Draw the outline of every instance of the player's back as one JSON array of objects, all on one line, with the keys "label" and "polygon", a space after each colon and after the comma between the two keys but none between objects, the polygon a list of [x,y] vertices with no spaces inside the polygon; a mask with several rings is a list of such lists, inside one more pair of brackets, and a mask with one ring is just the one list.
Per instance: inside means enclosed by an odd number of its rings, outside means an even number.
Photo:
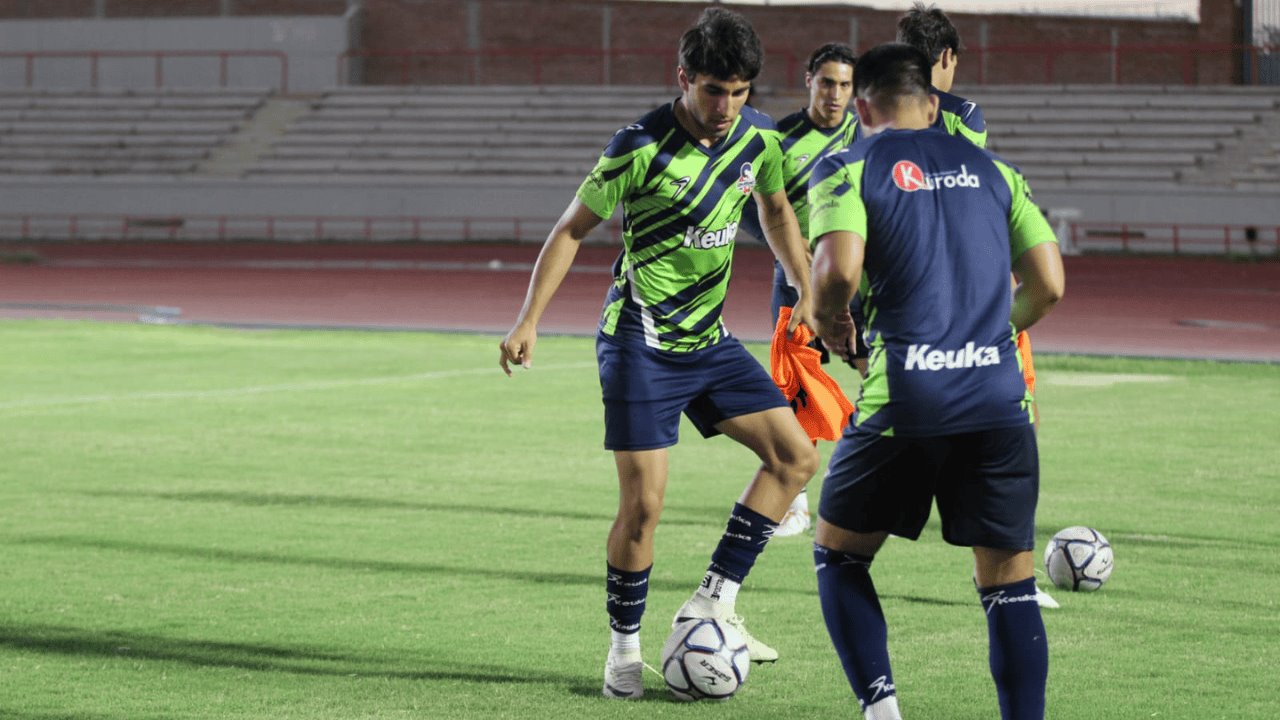
[{"label": "player's back", "polygon": [[987,138],[987,129],[984,116],[979,106],[974,102],[963,97],[939,90],[931,87],[931,93],[937,97],[939,103],[938,114],[933,127],[940,128],[953,135],[963,137],[979,147],[985,147]]},{"label": "player's back", "polygon": [[871,362],[856,421],[872,423],[870,429],[905,435],[938,435],[1029,422],[1009,317],[1011,297],[1008,288],[1011,259],[1009,220],[1013,202],[1016,171],[988,152],[935,128],[921,131],[887,130],[825,161],[814,174],[814,188],[825,184],[833,200],[813,208],[814,233],[828,224],[820,216],[825,212],[846,212],[850,206],[839,202],[842,193],[857,192],[866,211],[861,234],[866,240],[864,266],[869,292],[865,301]]}]

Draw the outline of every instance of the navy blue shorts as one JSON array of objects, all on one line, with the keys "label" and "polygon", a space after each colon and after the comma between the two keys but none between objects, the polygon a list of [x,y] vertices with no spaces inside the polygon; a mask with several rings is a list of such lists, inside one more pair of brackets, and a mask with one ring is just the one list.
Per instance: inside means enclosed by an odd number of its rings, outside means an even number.
[{"label": "navy blue shorts", "polygon": [[[794,307],[799,298],[798,292],[787,283],[785,273],[780,263],[775,260],[771,300],[771,309],[774,327],[776,327],[781,307]],[[856,295],[849,305],[855,328],[855,358],[866,359],[869,355],[869,349],[862,335],[863,321],[861,306]],[[824,364],[829,362],[830,354],[820,340],[816,338],[811,345],[822,352],[821,361]]]},{"label": "navy blue shorts", "polygon": [[930,514],[932,501],[936,497],[944,539],[952,545],[1026,551],[1034,548],[1034,519],[1038,496],[1039,476],[1038,450],[1033,426],[1029,425],[935,437],[895,437],[879,435],[850,427],[833,452],[822,489],[818,514],[829,523],[848,530],[864,533],[883,531],[914,540],[918,538]]},{"label": "navy blue shorts", "polygon": [[598,335],[596,345],[605,413],[605,448],[611,450],[646,450],[672,446],[677,442],[681,412],[685,414],[705,438],[720,434],[714,426],[724,420],[778,407],[790,407],[769,374],[736,338],[730,337],[711,347],[689,352],[670,352]]}]

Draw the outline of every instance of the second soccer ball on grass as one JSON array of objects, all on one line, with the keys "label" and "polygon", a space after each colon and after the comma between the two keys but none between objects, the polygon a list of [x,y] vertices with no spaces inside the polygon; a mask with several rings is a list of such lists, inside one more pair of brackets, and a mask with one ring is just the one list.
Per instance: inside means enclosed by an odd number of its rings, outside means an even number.
[{"label": "second soccer ball on grass", "polygon": [[1082,526],[1073,526],[1064,529],[1055,534],[1046,547],[1044,560],[1046,572],[1055,585],[1064,589],[1090,592],[1099,589],[1108,579],[1113,569],[1114,559],[1111,545],[1103,535],[1095,529]]}]

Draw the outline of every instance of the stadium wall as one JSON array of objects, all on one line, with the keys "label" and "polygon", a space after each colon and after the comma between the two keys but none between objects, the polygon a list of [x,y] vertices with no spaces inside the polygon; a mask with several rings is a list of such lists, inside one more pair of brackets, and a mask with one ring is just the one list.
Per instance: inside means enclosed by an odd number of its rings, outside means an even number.
[{"label": "stadium wall", "polygon": [[[534,228],[524,240],[541,240],[572,197],[577,182],[522,184],[503,187],[464,178],[434,183],[313,181],[306,182],[189,176],[168,180],[122,177],[104,181],[51,177],[0,178],[0,190],[6,199],[6,209],[0,216],[10,228],[19,215],[67,217],[71,215],[197,217],[420,217],[440,220],[496,217],[521,218]],[[1084,221],[1174,224],[1274,225],[1276,221],[1274,194],[1207,188],[1148,191],[1137,182],[1132,190],[1062,190],[1037,192],[1037,203],[1046,209],[1077,209]],[[359,230],[350,225],[348,239],[360,239]]]},{"label": "stadium wall", "polygon": [[[363,48],[370,50],[474,51],[483,48],[531,50],[565,46],[600,51],[633,48],[673,48],[678,30],[692,24],[702,5],[604,0],[364,0]],[[959,82],[1044,83],[1040,45],[1078,45],[1080,54],[1059,57],[1054,83],[1110,83],[1114,72],[1104,49],[1117,45],[1185,45],[1195,43],[1231,43],[1238,21],[1199,24],[1185,20],[1137,20],[1029,15],[950,13],[968,47],[1011,48],[996,54],[973,53],[960,64]],[[899,12],[856,7],[777,7],[744,5],[736,7],[751,19],[772,55],[761,78],[764,84],[790,85],[794,80],[781,58],[805,59],[814,46],[833,40],[846,41],[861,49],[894,38]],[[1167,53],[1126,56],[1123,81],[1127,83],[1181,83],[1185,70]],[[1228,83],[1236,79],[1229,57],[1226,62],[1195,61],[1193,80],[1206,84]],[[398,82],[394,63],[369,62],[364,81],[371,84]],[[456,67],[437,59],[438,77],[428,68],[416,68],[414,77],[423,82],[456,82]],[[586,62],[559,68],[562,79],[557,82],[593,81]],[[1202,14],[1239,16],[1231,0],[1202,0]],[[612,82],[629,83],[625,68],[613,72]]]},{"label": "stadium wall", "polygon": [[[358,46],[366,50],[471,51],[479,49],[527,49],[572,47],[583,50],[673,47],[675,29],[688,26],[701,10],[702,5],[632,0],[0,0],[0,19],[37,18],[109,18],[231,16],[339,15],[358,7],[364,19]],[[1109,83],[1116,73],[1104,50],[1115,45],[1222,45],[1239,42],[1241,16],[1235,0],[1201,0],[1200,20],[1091,18],[1072,16],[960,13],[961,3],[941,3],[950,13],[969,48],[1002,47],[1001,53],[974,53],[960,65],[959,82],[1044,83],[1042,45],[1075,45],[1081,51],[1057,57],[1054,83]],[[860,49],[893,38],[898,12],[839,6],[790,7],[738,6],[756,25],[765,43],[779,57],[804,58],[814,46],[832,40],[850,41]],[[1127,83],[1178,83],[1187,75],[1182,59],[1166,53],[1127,54],[1122,80]],[[1228,52],[1206,50],[1192,60],[1192,80],[1202,84],[1230,83],[1240,78],[1239,58]],[[437,58],[434,67],[414,73],[421,82],[457,82],[457,67]],[[373,84],[398,82],[398,71],[393,63],[366,62],[364,81]],[[787,63],[767,63],[764,83],[789,84]],[[569,63],[557,68],[559,83],[594,81],[596,77],[578,78],[582,63]],[[620,68],[611,81],[629,83],[626,68]]]},{"label": "stadium wall", "polygon": [[[105,88],[144,88],[156,85],[155,60],[144,55],[98,57],[96,78],[87,57],[57,57],[55,53],[94,51],[129,53],[152,51],[271,51],[284,57],[234,57],[228,61],[226,83],[230,87],[273,87],[286,84],[290,92],[315,92],[334,83],[335,58],[350,48],[354,36],[353,15],[330,17],[300,16],[181,18],[0,20],[0,45],[7,55],[0,59],[0,88],[23,88],[28,81],[40,88],[85,88],[94,83]],[[221,83],[219,59],[212,57],[169,57],[164,60],[163,76],[165,86],[216,86]],[[47,54],[36,58],[29,79],[26,52]],[[280,78],[287,67],[287,84]]]}]

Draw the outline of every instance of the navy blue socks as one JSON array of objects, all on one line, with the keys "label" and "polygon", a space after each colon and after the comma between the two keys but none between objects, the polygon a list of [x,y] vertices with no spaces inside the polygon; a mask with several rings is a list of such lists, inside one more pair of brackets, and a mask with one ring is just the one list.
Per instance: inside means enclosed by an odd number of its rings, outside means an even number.
[{"label": "navy blue socks", "polygon": [[978,589],[987,618],[989,641],[989,665],[998,693],[1002,720],[1043,720],[1045,711],[1045,692],[1048,667],[1048,647],[1041,612],[1035,598],[1036,590],[1034,577],[1011,584]]},{"label": "navy blue socks", "polygon": [[827,628],[850,684],[864,709],[877,702],[896,695],[887,646],[887,626],[869,570],[871,558],[836,551],[814,544],[814,557],[820,601]]},{"label": "navy blue socks", "polygon": [[639,571],[624,571],[607,564],[607,600],[606,605],[611,630],[619,633],[630,634],[638,633],[642,616],[644,612],[649,586],[648,580],[652,567]]}]

